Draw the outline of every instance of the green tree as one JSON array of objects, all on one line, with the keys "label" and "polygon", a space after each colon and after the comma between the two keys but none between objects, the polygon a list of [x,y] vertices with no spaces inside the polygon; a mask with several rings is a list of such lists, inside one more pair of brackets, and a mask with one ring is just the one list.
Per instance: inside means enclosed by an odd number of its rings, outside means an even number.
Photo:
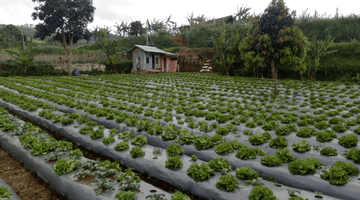
[{"label": "green tree", "polygon": [[279,68],[283,68],[297,70],[301,73],[307,70],[304,61],[307,51],[306,45],[308,44],[307,38],[303,35],[302,31],[298,29],[298,27],[294,26],[296,11],[292,11],[293,18],[288,12],[289,9],[285,7],[283,0],[272,0],[269,6],[261,17],[257,16],[252,19],[252,27],[249,31],[247,36],[244,41],[239,47],[239,51],[241,52],[241,57],[245,62],[245,66],[249,69],[253,69],[262,68],[270,65],[274,81],[274,95],[277,95],[277,76]]},{"label": "green tree", "polygon": [[216,64],[221,66],[222,73],[225,75],[229,75],[229,71],[230,67],[236,60],[237,55],[235,55],[236,49],[239,46],[240,42],[240,34],[237,32],[236,34],[232,34],[232,37],[226,39],[226,24],[227,23],[223,22],[222,29],[220,37],[214,39],[213,41],[219,58],[214,60]]},{"label": "green tree", "polygon": [[[35,7],[35,11],[32,14],[33,21],[38,19],[43,21],[43,23],[40,23],[35,26],[36,32],[35,37],[38,37],[42,40],[44,40],[46,36],[50,36],[51,34],[56,32],[60,34],[62,39],[64,50],[65,48],[65,55],[68,61],[68,70],[69,76],[71,76],[71,72],[70,68],[72,53],[74,36],[74,32],[82,32],[82,30],[86,30],[87,24],[93,21],[93,17],[95,10],[91,0],[60,0],[56,1],[38,0],[31,0],[34,2],[40,3],[41,6]],[[66,37],[68,37],[70,46],[67,48],[66,41]]]},{"label": "green tree", "polygon": [[126,33],[128,33],[130,29],[130,27],[127,21],[126,23],[123,19],[121,23],[119,26],[116,22],[116,26],[115,24],[114,27],[117,28],[117,35],[121,36],[122,34],[122,37],[125,37]]},{"label": "green tree", "polygon": [[[0,47],[5,49],[8,48],[14,47],[15,42],[18,41],[22,41],[22,35],[21,30],[17,27],[11,24],[10,25],[6,25],[4,28],[0,29]],[[26,42],[26,38],[24,38],[25,40]]]},{"label": "green tree", "polygon": [[138,36],[142,35],[145,31],[144,27],[143,29],[143,23],[142,25],[141,21],[134,21],[130,23],[130,35],[138,37],[136,36]]},{"label": "green tree", "polygon": [[[321,57],[334,53],[339,51],[335,50],[327,51],[328,47],[332,44],[335,38],[331,38],[331,36],[328,36],[325,41],[317,41],[316,39],[317,35],[314,35],[310,44],[308,47],[308,56],[306,62],[307,60],[307,73],[308,79],[315,79],[315,75],[318,68],[320,64],[320,57]],[[303,80],[303,75],[301,72],[301,76]]]}]

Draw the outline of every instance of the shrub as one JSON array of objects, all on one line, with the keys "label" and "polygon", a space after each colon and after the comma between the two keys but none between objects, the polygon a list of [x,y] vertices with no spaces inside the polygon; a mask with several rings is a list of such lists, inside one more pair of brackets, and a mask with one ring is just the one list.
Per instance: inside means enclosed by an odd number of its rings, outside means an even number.
[{"label": "shrub", "polygon": [[261,186],[255,186],[251,191],[248,197],[249,200],[261,200],[259,199],[266,200],[277,200],[276,196],[273,195],[273,191],[270,188]]},{"label": "shrub", "polygon": [[197,182],[210,178],[210,176],[214,176],[215,174],[214,170],[209,167],[206,163],[198,164],[199,163],[194,163],[188,168],[187,173],[189,176],[193,178],[195,182]]},{"label": "shrub", "polygon": [[183,155],[184,153],[183,147],[179,146],[181,145],[176,144],[172,144],[168,146],[166,150],[166,152],[169,157],[173,157]]},{"label": "shrub", "polygon": [[285,148],[284,149],[278,150],[277,149],[276,156],[279,157],[282,161],[284,163],[288,163],[296,160],[296,159],[292,153],[291,153],[289,149]]},{"label": "shrub", "polygon": [[288,146],[287,139],[281,136],[279,136],[275,138],[270,140],[269,147],[277,149],[282,149],[287,147]]},{"label": "shrub", "polygon": [[354,134],[348,134],[350,135],[346,135],[339,138],[338,144],[344,146],[345,148],[349,148],[357,146],[358,141],[358,137]]},{"label": "shrub", "polygon": [[180,168],[184,165],[183,164],[179,157],[177,156],[173,157],[169,157],[167,161],[165,162],[166,168],[175,169]]},{"label": "shrub", "polygon": [[230,163],[224,158],[219,157],[214,159],[213,159],[208,162],[209,167],[215,171],[217,172],[226,171],[224,170],[228,171],[232,171],[232,169]]},{"label": "shrub", "polygon": [[237,167],[236,170],[236,177],[243,180],[250,180],[257,179],[259,176],[258,172],[254,170],[247,166],[248,167],[239,167],[241,168]]},{"label": "shrub", "polygon": [[331,147],[326,147],[324,148],[320,151],[321,156],[322,155],[329,156],[337,156],[338,154],[336,149]]},{"label": "shrub", "polygon": [[131,157],[133,158],[140,157],[145,155],[145,151],[143,151],[140,147],[136,146],[135,147],[134,146],[130,152]]},{"label": "shrub", "polygon": [[289,163],[288,168],[290,173],[294,175],[298,175],[315,174],[316,172],[316,168],[323,165],[315,158],[301,158],[299,159]]},{"label": "shrub", "polygon": [[218,188],[222,190],[231,191],[232,191],[237,188],[239,188],[238,184],[239,184],[235,177],[234,176],[230,174],[226,174],[226,175],[221,176],[219,180],[217,181],[216,186]]},{"label": "shrub", "polygon": [[308,143],[307,141],[303,140],[301,141],[300,141],[296,143],[295,142],[292,146],[294,151],[298,152],[303,153],[307,151],[310,151],[311,149],[311,148]]}]

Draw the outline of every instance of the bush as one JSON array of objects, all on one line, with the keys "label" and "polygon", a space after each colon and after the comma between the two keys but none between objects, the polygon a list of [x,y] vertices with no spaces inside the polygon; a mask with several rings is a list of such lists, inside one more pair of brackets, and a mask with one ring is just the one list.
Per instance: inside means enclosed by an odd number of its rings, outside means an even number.
[{"label": "bush", "polygon": [[243,180],[250,180],[257,179],[259,176],[258,172],[254,170],[247,166],[248,167],[239,167],[241,168],[237,167],[236,170],[236,177]]}]

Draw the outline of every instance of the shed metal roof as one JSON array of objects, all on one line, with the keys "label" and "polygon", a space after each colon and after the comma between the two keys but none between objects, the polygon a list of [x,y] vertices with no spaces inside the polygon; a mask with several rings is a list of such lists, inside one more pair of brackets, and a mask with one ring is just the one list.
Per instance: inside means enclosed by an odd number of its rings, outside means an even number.
[{"label": "shed metal roof", "polygon": [[127,52],[127,53],[131,53],[135,48],[139,48],[146,52],[153,53],[159,53],[163,54],[174,55],[173,53],[167,52],[164,51],[155,47],[147,46],[139,45],[135,45],[132,49]]}]

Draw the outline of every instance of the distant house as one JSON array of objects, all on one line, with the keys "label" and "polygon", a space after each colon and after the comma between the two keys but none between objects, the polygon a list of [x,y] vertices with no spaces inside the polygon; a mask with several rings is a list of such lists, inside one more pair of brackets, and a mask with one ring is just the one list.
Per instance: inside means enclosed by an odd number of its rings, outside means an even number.
[{"label": "distant house", "polygon": [[172,53],[163,51],[163,50],[151,46],[135,45],[132,49],[127,52],[127,54],[131,54],[132,55],[133,63],[133,70],[146,70],[156,72],[176,72],[177,68],[177,60],[170,60],[170,57],[177,55]]}]

